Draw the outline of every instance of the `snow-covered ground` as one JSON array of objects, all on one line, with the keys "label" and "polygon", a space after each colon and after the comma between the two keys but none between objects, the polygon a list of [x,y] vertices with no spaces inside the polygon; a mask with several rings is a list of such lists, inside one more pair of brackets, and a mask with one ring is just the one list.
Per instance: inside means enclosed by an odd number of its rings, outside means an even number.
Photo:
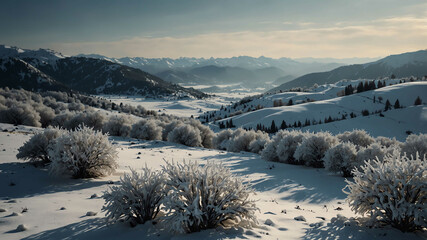
[{"label": "snow-covered ground", "polygon": [[[142,141],[125,138],[110,138],[115,141],[119,155],[117,172],[111,176],[95,179],[72,179],[49,176],[45,169],[35,167],[16,159],[17,149],[32,136],[30,132],[40,129],[18,126],[16,130],[12,125],[0,124],[0,208],[7,210],[0,213],[0,239],[156,239],[314,239],[425,239],[427,235],[423,233],[404,233],[392,228],[370,229],[346,222],[341,218],[336,221],[330,221],[339,214],[348,218],[356,216],[345,202],[346,195],[341,191],[345,186],[344,178],[329,173],[324,170],[264,161],[258,155],[250,153],[232,153],[216,150],[186,147],[178,144],[156,141]],[[158,224],[154,225],[149,222],[132,228],[124,224],[107,225],[101,209],[105,201],[99,196],[110,186],[109,181],[117,182],[122,174],[129,171],[129,167],[139,169],[145,165],[157,169],[164,163],[162,159],[175,161],[196,160],[202,164],[208,161],[221,161],[235,173],[244,177],[245,181],[251,184],[256,193],[251,197],[257,200],[259,226],[250,230],[238,227],[231,229],[214,229],[186,235],[173,235]],[[24,224],[29,229],[20,233],[15,230],[19,224]],[[85,216],[88,211],[96,212],[97,216]],[[294,218],[303,219],[306,221],[298,221]]]},{"label": "snow-covered ground", "polygon": [[[303,125],[306,120],[313,122],[325,121],[324,119],[330,117],[337,120],[333,122],[325,124],[312,125],[302,129],[313,131],[329,131],[334,133],[338,133],[355,129],[365,129],[373,136],[380,136],[395,137],[399,140],[404,141],[406,137],[406,131],[410,131],[414,133],[427,133],[427,108],[425,105],[413,106],[414,102],[417,97],[421,98],[424,103],[427,98],[427,82],[412,82],[404,83],[342,97],[336,97],[337,86],[321,86],[319,92],[299,93],[280,93],[261,100],[272,103],[272,99],[291,98],[296,102],[305,98],[309,98],[317,101],[298,104],[290,106],[269,107],[245,113],[232,117],[233,124],[239,127],[256,128],[257,123],[269,128],[273,120],[278,127],[284,120],[288,125],[300,121]],[[391,110],[384,111],[385,103],[388,99],[391,105]],[[404,108],[394,109],[394,105],[397,99]],[[363,109],[369,111],[369,116],[362,116]],[[379,113],[373,115],[373,113],[382,111],[384,117],[380,117]],[[350,118],[351,113],[355,114],[357,118]],[[341,121],[343,114],[346,119]],[[229,121],[229,117],[222,121]],[[286,103],[287,99],[282,101]]]},{"label": "snow-covered ground", "polygon": [[[141,105],[150,110],[154,110],[161,114],[163,113],[183,117],[189,117],[193,116],[196,117],[207,111],[214,111],[220,108],[247,96],[260,93],[261,92],[254,92],[247,89],[242,89],[229,92],[231,91],[223,91],[212,93],[208,92],[208,94],[214,95],[205,99],[159,99],[146,98],[139,96],[102,95],[99,96],[110,100],[117,104],[123,103],[124,104],[129,104],[134,106]],[[211,87],[210,85],[200,85],[196,86],[190,86],[196,89],[201,89]],[[227,87],[228,85],[222,85],[219,87]]]}]

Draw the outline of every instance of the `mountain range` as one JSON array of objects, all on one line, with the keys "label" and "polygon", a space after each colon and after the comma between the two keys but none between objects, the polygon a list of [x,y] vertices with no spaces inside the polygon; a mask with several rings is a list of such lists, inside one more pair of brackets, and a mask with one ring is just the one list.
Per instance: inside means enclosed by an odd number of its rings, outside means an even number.
[{"label": "mountain range", "polygon": [[80,53],[79,57],[85,57],[102,59],[140,69],[150,73],[170,82],[177,83],[200,85],[231,84],[241,83],[250,88],[254,88],[261,87],[270,88],[277,79],[284,76],[298,76],[317,71],[328,71],[344,65],[343,63],[307,61],[303,62],[299,62],[288,58],[272,59],[274,58],[260,57],[256,58],[247,56],[243,56],[228,58],[179,58],[175,59],[169,58],[147,58],[137,57],[131,58],[127,57],[121,58],[110,58],[105,56],[94,54],[85,55]]},{"label": "mountain range", "polygon": [[54,90],[69,91],[73,90],[93,94],[137,94],[154,97],[159,96],[171,96],[184,97],[186,96],[199,98],[206,97],[207,95],[191,88],[184,88],[178,85],[165,81],[158,77],[150,74],[139,69],[101,59],[78,57],[69,57],[53,51],[44,49],[34,50],[30,50],[0,45],[0,87],[5,87],[22,88],[30,90]]},{"label": "mountain range", "polygon": [[391,55],[373,62],[362,64],[355,64],[346,66],[342,66],[330,71],[306,74],[291,81],[286,82],[279,86],[269,91],[269,92],[273,92],[281,90],[285,90],[298,87],[310,87],[316,84],[335,83],[343,79],[355,80],[358,79],[373,79],[393,76],[398,78],[414,76],[415,77],[422,77],[427,75],[427,50],[420,50],[420,51],[404,53],[403,54]]}]

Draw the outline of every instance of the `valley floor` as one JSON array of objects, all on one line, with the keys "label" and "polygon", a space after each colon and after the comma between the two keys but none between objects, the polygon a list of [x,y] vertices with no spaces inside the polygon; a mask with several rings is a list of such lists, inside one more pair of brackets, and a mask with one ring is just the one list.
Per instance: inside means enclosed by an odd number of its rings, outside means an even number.
[{"label": "valley floor", "polygon": [[[119,153],[119,167],[114,175],[97,179],[89,179],[79,180],[49,176],[45,169],[35,167],[16,159],[17,150],[37,129],[20,126],[16,128],[7,124],[0,124],[0,207],[7,211],[0,213],[0,239],[131,239],[135,238],[150,239],[314,239],[425,239],[427,235],[423,233],[404,233],[389,227],[378,229],[372,229],[361,227],[350,221],[345,222],[346,218],[356,217],[345,201],[346,196],[342,191],[346,184],[343,177],[332,175],[324,170],[264,161],[258,155],[244,152],[232,153],[216,150],[188,147],[173,143],[157,141],[143,141],[127,138],[112,137]],[[111,186],[110,181],[116,183],[125,172],[130,172],[129,168],[139,169],[146,165],[157,170],[166,161],[197,161],[202,164],[208,161],[221,161],[254,187],[255,193],[252,198],[257,200],[259,225],[251,229],[238,227],[230,229],[214,229],[186,235],[172,235],[159,224],[154,225],[149,222],[132,228],[124,224],[107,225],[102,208],[104,201],[101,196]],[[20,233],[15,230],[20,223],[26,225],[29,229]],[[338,213],[344,216],[336,221],[331,221]],[[97,212],[96,216],[85,216],[88,211]],[[298,221],[294,218],[301,219],[306,221]]]}]

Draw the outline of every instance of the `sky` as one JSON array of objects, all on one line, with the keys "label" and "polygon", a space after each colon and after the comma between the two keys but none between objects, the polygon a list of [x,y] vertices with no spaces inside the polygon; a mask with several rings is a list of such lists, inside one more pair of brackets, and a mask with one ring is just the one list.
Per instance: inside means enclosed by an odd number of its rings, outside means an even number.
[{"label": "sky", "polygon": [[0,0],[0,43],[29,49],[48,48],[70,55],[95,53],[111,57],[204,57],[263,56],[275,58],[285,57],[294,58],[312,57],[323,58],[381,57],[406,52],[427,49],[427,1],[423,0],[258,0],[125,0],[117,1],[105,0]]}]

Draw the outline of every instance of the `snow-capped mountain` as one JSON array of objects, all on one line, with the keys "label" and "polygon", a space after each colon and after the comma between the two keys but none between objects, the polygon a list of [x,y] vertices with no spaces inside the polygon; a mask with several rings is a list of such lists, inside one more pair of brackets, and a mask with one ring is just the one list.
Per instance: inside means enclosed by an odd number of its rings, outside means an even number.
[{"label": "snow-capped mountain", "polygon": [[233,84],[234,83],[242,83],[249,84],[249,87],[266,87],[265,84],[270,83],[283,76],[290,75],[299,76],[308,73],[318,71],[327,71],[345,65],[342,63],[338,63],[328,62],[330,63],[311,62],[303,63],[287,58],[274,59],[265,57],[260,57],[256,58],[247,56],[243,56],[228,58],[179,58],[175,59],[169,58],[149,58],[137,57],[111,58],[96,54],[82,55],[77,56],[102,59],[140,69],[160,77],[168,81],[176,83],[214,84],[223,83]]},{"label": "snow-capped mountain", "polygon": [[158,77],[138,69],[116,63],[112,61],[92,58],[74,57],[67,57],[51,50],[41,49],[35,51],[0,45],[0,77],[1,75],[0,87],[12,87],[21,88],[32,90],[74,90],[94,94],[139,94],[149,96],[187,96],[200,98],[207,95],[194,89],[187,89],[171,83],[164,81]]},{"label": "snow-capped mountain", "polygon": [[411,76],[420,77],[427,75],[427,49],[415,52],[410,52],[396,55],[392,55],[374,62],[363,64],[358,64],[339,67],[333,70],[325,72],[311,73],[297,78],[289,82],[287,82],[269,91],[270,92],[298,87],[310,87],[315,84],[334,83],[344,79],[356,79],[367,78],[372,79],[384,77],[388,77],[392,75],[396,77],[407,77]]}]

